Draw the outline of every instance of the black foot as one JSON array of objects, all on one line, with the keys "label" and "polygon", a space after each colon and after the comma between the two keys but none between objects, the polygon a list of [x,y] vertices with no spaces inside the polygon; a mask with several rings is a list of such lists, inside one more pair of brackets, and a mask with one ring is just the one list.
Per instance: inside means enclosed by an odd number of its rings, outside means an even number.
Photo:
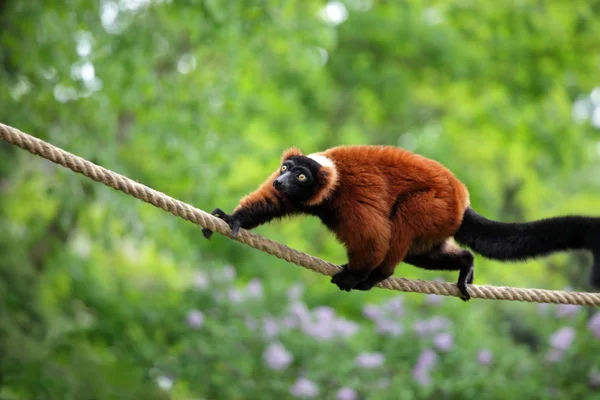
[{"label": "black foot", "polygon": [[[239,219],[235,218],[231,215],[229,215],[224,212],[219,208],[215,208],[210,214],[217,217],[227,222],[231,230],[232,230],[231,237],[234,238],[236,237],[241,227],[241,222]],[[213,233],[212,231],[204,227],[202,230],[203,235],[206,239],[210,239]]]},{"label": "black foot", "polygon": [[457,285],[461,294],[460,298],[464,301],[468,301],[471,297],[467,289],[467,284],[472,284],[474,280],[474,266],[471,264],[470,266],[466,266],[460,270]]},{"label": "black foot", "polygon": [[375,270],[369,275],[367,279],[361,282],[354,287],[355,290],[367,291],[371,289],[380,282],[388,278],[388,276],[386,276]]},{"label": "black foot", "polygon": [[349,271],[344,264],[343,270],[338,273],[332,277],[331,282],[337,285],[339,289],[345,291],[349,291],[353,289],[360,283],[364,280],[366,276],[363,272]]}]

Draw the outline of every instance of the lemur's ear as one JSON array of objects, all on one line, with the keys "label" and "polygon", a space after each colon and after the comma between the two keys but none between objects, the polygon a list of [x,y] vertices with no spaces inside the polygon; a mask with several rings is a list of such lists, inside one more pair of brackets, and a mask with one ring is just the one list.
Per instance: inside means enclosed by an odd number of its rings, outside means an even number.
[{"label": "lemur's ear", "polygon": [[299,156],[303,155],[301,151],[297,148],[295,146],[284,151],[281,159],[281,163],[282,163],[290,158],[294,156]]}]

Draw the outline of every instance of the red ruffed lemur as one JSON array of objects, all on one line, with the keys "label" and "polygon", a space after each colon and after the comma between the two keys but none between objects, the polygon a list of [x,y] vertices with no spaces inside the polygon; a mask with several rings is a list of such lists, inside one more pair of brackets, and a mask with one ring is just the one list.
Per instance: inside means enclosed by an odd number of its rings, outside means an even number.
[{"label": "red ruffed lemur", "polygon": [[[437,162],[401,148],[382,146],[339,146],[319,153],[304,155],[295,147],[284,152],[280,167],[254,192],[243,198],[230,216],[217,207],[212,213],[228,223],[235,238],[240,228],[252,229],[275,218],[297,214],[316,215],[346,247],[348,260],[341,271],[330,280],[342,290],[367,290],[393,274],[396,265],[403,262],[429,270],[459,270],[457,285],[464,301],[470,298],[466,285],[474,281],[474,257],[472,252],[459,248],[455,241],[490,259],[509,261],[523,260],[569,249],[585,249],[593,252],[594,260],[591,279],[594,286],[600,286],[600,218],[577,216],[558,217],[524,223],[505,223],[488,220],[475,212],[470,206],[468,189],[447,168]],[[210,238],[212,231],[203,229],[204,237]]]}]

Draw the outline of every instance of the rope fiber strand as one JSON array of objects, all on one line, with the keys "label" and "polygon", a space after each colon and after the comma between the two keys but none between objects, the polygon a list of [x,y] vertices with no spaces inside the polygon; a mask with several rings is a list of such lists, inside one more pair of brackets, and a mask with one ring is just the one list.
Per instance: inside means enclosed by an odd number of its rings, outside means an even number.
[{"label": "rope fiber strand", "polygon": [[[225,222],[199,209],[93,163],[7,125],[0,123],[0,138],[5,141],[101,183],[169,212],[174,215],[230,238],[231,230]],[[600,293],[573,292],[525,288],[518,288],[482,285],[467,285],[471,298],[530,302],[600,306]],[[296,250],[241,228],[235,240],[294,264],[307,268],[324,275],[330,276],[341,271],[341,267]],[[404,278],[391,277],[379,283],[377,287],[399,291],[460,297],[460,294],[456,285],[452,283],[433,281],[415,280]]]}]

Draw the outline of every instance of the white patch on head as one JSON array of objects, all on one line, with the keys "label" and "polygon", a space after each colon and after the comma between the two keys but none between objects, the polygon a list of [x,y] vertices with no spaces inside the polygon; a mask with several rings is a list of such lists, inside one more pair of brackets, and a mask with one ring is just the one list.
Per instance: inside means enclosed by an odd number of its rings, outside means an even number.
[{"label": "white patch on head", "polygon": [[310,158],[318,163],[322,166],[331,167],[335,167],[333,160],[321,154],[314,153],[306,156]]},{"label": "white patch on head", "polygon": [[319,164],[325,173],[322,175],[325,180],[320,184],[322,185],[315,194],[306,204],[312,206],[320,204],[327,200],[335,191],[338,184],[338,173],[334,161],[322,154],[314,153],[306,156]]}]

